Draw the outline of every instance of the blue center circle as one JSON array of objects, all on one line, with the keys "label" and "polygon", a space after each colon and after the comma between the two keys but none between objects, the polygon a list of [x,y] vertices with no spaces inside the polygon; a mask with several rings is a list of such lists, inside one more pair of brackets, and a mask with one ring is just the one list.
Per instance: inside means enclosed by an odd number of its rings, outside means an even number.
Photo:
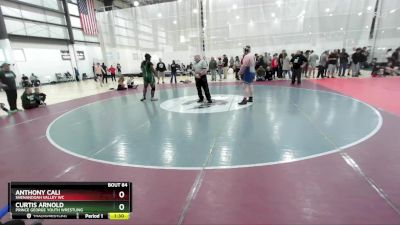
[{"label": "blue center circle", "polygon": [[[195,88],[180,88],[161,90],[157,92],[159,102],[140,102],[141,94],[122,96],[88,104],[63,114],[51,123],[47,130],[47,137],[52,144],[62,151],[86,159],[109,164],[124,166],[165,169],[209,169],[232,168],[258,166],[297,161],[336,152],[357,144],[374,135],[381,128],[382,118],[379,112],[371,106],[349,97],[330,92],[297,88],[273,86],[254,85],[254,101],[252,105],[235,110],[218,110],[214,113],[183,113],[178,110],[161,108],[163,102],[188,96],[195,96],[197,92]],[[222,96],[227,99],[231,96],[242,95],[242,87],[233,85],[210,86],[212,96]],[[194,103],[190,100],[181,103],[195,105],[189,109],[195,111],[198,104],[198,110],[204,110],[203,103]],[[220,105],[238,103],[222,99]],[[206,106],[209,111],[219,105],[215,104]],[[172,107],[182,107],[179,102]]]}]

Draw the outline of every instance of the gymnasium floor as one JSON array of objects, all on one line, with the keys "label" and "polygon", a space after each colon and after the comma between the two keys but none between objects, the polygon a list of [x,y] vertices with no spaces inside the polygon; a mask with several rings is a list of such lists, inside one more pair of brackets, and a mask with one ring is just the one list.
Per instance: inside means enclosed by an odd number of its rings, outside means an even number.
[{"label": "gymnasium floor", "polygon": [[[133,218],[128,222],[113,222],[113,224],[352,224],[400,224],[400,150],[400,104],[399,77],[382,78],[364,78],[305,80],[301,86],[290,86],[288,81],[257,82],[254,88],[255,103],[242,107],[236,106],[242,93],[240,83],[234,81],[210,83],[211,92],[216,102],[211,105],[197,104],[194,84],[160,85],[157,90],[158,102],[140,102],[141,88],[122,92],[108,91],[108,87],[100,87],[89,81],[42,87],[49,96],[49,106],[0,118],[0,194],[0,202],[3,206],[7,201],[7,181],[133,181]],[[45,221],[45,224],[110,224],[110,221]]]}]

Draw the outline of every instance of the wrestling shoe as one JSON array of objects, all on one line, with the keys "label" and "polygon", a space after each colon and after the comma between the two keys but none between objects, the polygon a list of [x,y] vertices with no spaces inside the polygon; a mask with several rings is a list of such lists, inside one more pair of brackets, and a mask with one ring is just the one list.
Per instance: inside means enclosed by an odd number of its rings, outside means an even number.
[{"label": "wrestling shoe", "polygon": [[139,100],[142,101],[142,102],[146,100],[146,98],[144,97],[141,99]]},{"label": "wrestling shoe", "polygon": [[253,97],[249,97],[248,102],[253,102]]},{"label": "wrestling shoe", "polygon": [[247,103],[247,99],[246,98],[242,98],[244,99],[239,103],[237,104],[242,105],[246,105]]}]

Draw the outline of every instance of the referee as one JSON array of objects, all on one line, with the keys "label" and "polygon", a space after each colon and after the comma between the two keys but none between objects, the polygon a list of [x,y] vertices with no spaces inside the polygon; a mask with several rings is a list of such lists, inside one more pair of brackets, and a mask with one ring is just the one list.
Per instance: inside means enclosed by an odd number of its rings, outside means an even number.
[{"label": "referee", "polygon": [[204,97],[202,93],[202,87],[204,90],[205,94],[208,103],[212,103],[211,95],[210,94],[207,79],[207,63],[203,60],[201,59],[200,55],[195,55],[194,60],[195,61],[193,66],[195,75],[196,86],[197,88],[199,98],[198,103],[200,103],[204,101]]}]

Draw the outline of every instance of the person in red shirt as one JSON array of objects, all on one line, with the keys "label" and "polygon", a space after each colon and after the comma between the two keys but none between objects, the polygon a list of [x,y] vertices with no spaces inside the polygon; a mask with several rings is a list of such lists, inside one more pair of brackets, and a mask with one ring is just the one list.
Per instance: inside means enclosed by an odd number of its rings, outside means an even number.
[{"label": "person in red shirt", "polygon": [[112,81],[115,82],[116,82],[116,68],[111,65],[111,67],[107,70],[110,72]]},{"label": "person in red shirt", "polygon": [[279,67],[278,60],[278,55],[275,53],[273,56],[273,58],[271,62],[272,72],[273,75],[273,79],[275,79],[275,75],[278,71],[278,65]]}]

